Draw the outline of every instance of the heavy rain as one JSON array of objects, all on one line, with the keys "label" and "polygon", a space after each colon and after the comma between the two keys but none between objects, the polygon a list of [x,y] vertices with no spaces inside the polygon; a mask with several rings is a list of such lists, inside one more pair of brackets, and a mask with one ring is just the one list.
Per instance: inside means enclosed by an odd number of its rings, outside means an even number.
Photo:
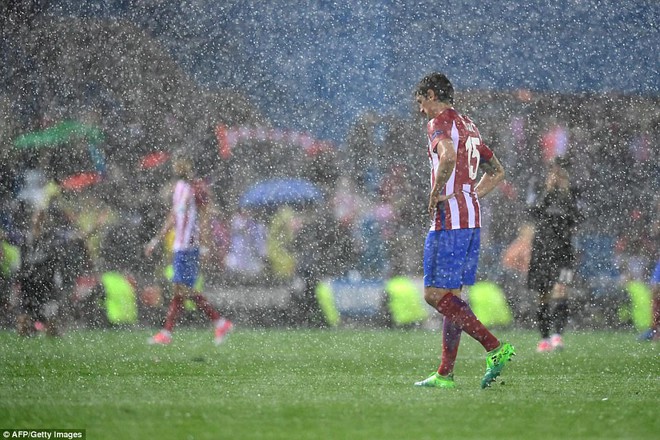
[{"label": "heavy rain", "polygon": [[[0,365],[0,429],[4,438],[344,438],[530,438],[655,438],[660,429],[653,406],[660,391],[660,196],[660,4],[646,0],[475,1],[377,0],[336,1],[6,0],[0,1]],[[444,177],[442,168],[454,153],[456,168]],[[469,246],[460,239],[467,230],[473,235]]]}]

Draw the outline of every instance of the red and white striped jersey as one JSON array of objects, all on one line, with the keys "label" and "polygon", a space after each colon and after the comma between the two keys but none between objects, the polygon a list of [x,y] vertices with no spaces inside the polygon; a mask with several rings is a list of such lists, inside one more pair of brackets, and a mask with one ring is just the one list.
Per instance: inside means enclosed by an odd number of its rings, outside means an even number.
[{"label": "red and white striped jersey", "polygon": [[456,155],[456,163],[453,171],[442,191],[443,195],[455,194],[455,196],[440,204],[434,213],[432,219],[431,230],[447,230],[473,228],[481,227],[480,203],[474,190],[477,180],[479,164],[482,159],[489,161],[493,156],[492,150],[483,143],[477,127],[467,116],[459,114],[455,109],[449,108],[428,122],[427,128],[428,140],[428,155],[431,167],[431,188],[434,184],[436,173],[439,163],[436,147],[439,141],[443,139],[451,139]]},{"label": "red and white striped jersey", "polygon": [[197,219],[197,207],[195,195],[195,191],[193,185],[183,180],[178,180],[175,186],[173,194],[173,210],[175,219],[173,251],[189,250],[199,247],[199,227]]}]

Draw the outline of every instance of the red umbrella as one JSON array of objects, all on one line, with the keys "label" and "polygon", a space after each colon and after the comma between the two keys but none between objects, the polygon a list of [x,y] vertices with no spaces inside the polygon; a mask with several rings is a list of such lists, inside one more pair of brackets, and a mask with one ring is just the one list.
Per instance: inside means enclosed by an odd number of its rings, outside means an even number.
[{"label": "red umbrella", "polygon": [[89,186],[99,182],[103,179],[100,173],[92,172],[83,172],[68,177],[61,181],[62,188],[73,191],[80,191]]}]

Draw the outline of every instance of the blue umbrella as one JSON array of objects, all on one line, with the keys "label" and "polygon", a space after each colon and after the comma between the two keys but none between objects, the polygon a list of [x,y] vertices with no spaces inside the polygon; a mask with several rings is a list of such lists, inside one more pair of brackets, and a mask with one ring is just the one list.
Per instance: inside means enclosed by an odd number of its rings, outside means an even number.
[{"label": "blue umbrella", "polygon": [[299,205],[316,202],[322,199],[323,195],[320,189],[315,185],[309,181],[301,179],[272,179],[260,182],[251,187],[244,193],[239,202],[240,206],[245,208],[264,207],[275,207],[281,205]]}]

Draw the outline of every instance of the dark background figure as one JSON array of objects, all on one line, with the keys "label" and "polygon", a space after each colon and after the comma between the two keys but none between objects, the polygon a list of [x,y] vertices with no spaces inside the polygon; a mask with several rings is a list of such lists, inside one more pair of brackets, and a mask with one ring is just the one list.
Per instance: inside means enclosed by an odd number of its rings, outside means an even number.
[{"label": "dark background figure", "polygon": [[61,251],[66,248],[66,235],[69,223],[65,213],[54,205],[50,205],[47,209],[34,211],[30,228],[21,250],[21,268],[17,277],[21,290],[20,310],[17,319],[17,330],[20,335],[29,336],[42,326],[46,333],[50,335],[59,335],[60,327],[57,321],[63,286],[62,272],[63,266],[66,262],[65,253]]},{"label": "dark background figure", "polygon": [[[545,352],[563,348],[563,341],[561,337],[569,316],[569,304],[566,287],[572,282],[576,257],[572,241],[575,227],[582,220],[578,207],[578,197],[577,190],[571,186],[565,161],[558,157],[549,167],[544,189],[531,209],[531,216],[535,226],[535,231],[528,274],[528,288],[538,294],[539,302],[537,317],[539,330],[542,338],[537,347],[537,351]],[[550,335],[551,329],[554,329],[554,335]]]},{"label": "dark background figure", "polygon": [[303,214],[302,224],[294,241],[294,247],[297,262],[296,273],[302,281],[302,289],[293,296],[294,305],[292,309],[292,319],[294,324],[313,327],[324,326],[324,320],[316,296],[316,287],[323,278],[343,275],[352,264],[353,245],[351,235],[332,216],[327,214],[329,207],[323,208],[309,206]]}]

